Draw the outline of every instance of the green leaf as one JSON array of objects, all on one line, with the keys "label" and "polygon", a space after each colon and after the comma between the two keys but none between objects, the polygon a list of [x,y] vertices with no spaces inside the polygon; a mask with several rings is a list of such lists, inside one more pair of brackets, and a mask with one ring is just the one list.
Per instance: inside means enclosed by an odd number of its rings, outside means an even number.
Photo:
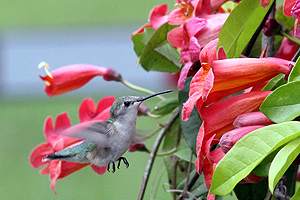
[{"label": "green leaf", "polygon": [[257,176],[263,177],[267,177],[269,173],[269,169],[272,162],[274,158],[279,151],[282,147],[280,147],[274,151],[267,156],[253,171],[252,169],[252,173]]},{"label": "green leaf", "polygon": [[[191,152],[192,152],[190,148],[186,149],[185,149],[175,152],[174,155],[183,160],[186,160],[184,161],[190,162]],[[193,163],[195,163],[196,157],[197,156],[193,155],[192,162]]]},{"label": "green leaf", "polygon": [[239,57],[241,53],[247,44],[258,27],[267,13],[274,0],[271,0],[267,8],[262,8],[261,3],[260,5],[260,0],[242,0],[235,9],[234,8],[225,23],[219,35],[219,40],[218,47],[223,46],[223,47],[228,58]]},{"label": "green leaf", "polygon": [[276,21],[277,21],[289,30],[292,30],[294,26],[295,18],[286,16],[283,13],[283,6],[281,6],[276,12],[275,17]]},{"label": "green leaf", "polygon": [[217,165],[213,176],[210,191],[210,193],[220,195],[225,195],[231,192],[237,183],[247,176],[262,160],[272,152],[282,145],[295,138],[300,135],[300,122],[288,122],[267,126],[260,129],[254,131],[245,136],[236,143],[233,147],[222,159]]},{"label": "green leaf", "polygon": [[132,40],[134,44],[134,50],[136,53],[138,57],[140,57],[145,47],[145,46],[148,42],[155,32],[155,29],[151,28],[145,28],[144,33],[140,34],[135,34],[132,38]]},{"label": "green leaf", "polygon": [[151,114],[160,115],[165,115],[173,111],[178,105],[178,99],[176,98],[169,98],[171,99],[166,99],[161,101],[155,106],[154,110],[151,111]]},{"label": "green leaf", "polygon": [[300,57],[299,57],[296,62],[296,63],[291,72],[288,79],[288,82],[299,81],[300,81]]},{"label": "green leaf", "polygon": [[166,23],[159,28],[159,29],[155,30],[151,28],[146,28],[144,33],[134,35],[132,38],[134,45],[134,49],[136,53],[139,57],[138,62],[145,70],[150,71],[158,71],[176,73],[180,71],[180,56],[177,50],[168,42],[167,37],[167,33],[172,29],[177,26],[172,26]]},{"label": "green leaf", "polygon": [[264,199],[268,190],[268,183],[267,179],[265,179],[257,183],[243,183],[237,184],[235,188],[234,187],[234,191],[238,199],[247,200],[259,200]]},{"label": "green leaf", "polygon": [[279,87],[280,86],[287,83],[286,79],[285,81],[284,79],[285,75],[284,74],[280,74],[278,75],[273,78],[266,84],[262,90],[263,91],[272,91]]},{"label": "green leaf", "polygon": [[300,93],[298,92],[300,87],[300,81],[295,81],[297,82],[291,82],[286,84],[279,87],[268,96],[264,101],[260,107],[260,111],[265,115],[271,120],[276,123],[279,123],[293,120],[294,119],[300,115]]},{"label": "green leaf", "polygon": [[[196,140],[199,130],[200,127],[202,123],[202,121],[200,117],[196,108],[194,108],[192,112],[188,121],[183,121],[181,115],[180,116],[180,123],[183,134],[187,142],[187,143],[192,150],[195,155],[196,155]],[[189,87],[192,77],[187,77],[185,84],[183,89],[179,91],[179,101],[180,111],[182,110],[183,104],[184,103],[186,102],[189,96]]]},{"label": "green leaf", "polygon": [[299,200],[300,198],[300,187],[299,187],[296,192],[290,200]]},{"label": "green leaf", "polygon": [[163,152],[167,152],[172,150],[177,149],[178,144],[179,146],[179,141],[181,141],[177,138],[181,136],[178,135],[179,121],[179,116],[173,123],[169,131],[165,134],[163,144],[163,149],[162,147]]},{"label": "green leaf", "polygon": [[269,187],[272,194],[278,182],[288,168],[298,155],[299,155],[300,151],[300,137],[298,137],[293,140],[286,145],[286,146],[281,149],[275,157],[270,167],[269,174]]}]

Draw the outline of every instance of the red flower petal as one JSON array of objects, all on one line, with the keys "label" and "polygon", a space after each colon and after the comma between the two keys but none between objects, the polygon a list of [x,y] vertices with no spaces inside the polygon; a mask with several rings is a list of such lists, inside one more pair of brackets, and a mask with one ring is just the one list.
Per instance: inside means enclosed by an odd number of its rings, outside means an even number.
[{"label": "red flower petal", "polygon": [[47,164],[46,162],[42,162],[42,160],[45,156],[54,152],[52,146],[48,143],[43,143],[39,145],[31,152],[31,153],[29,158],[31,166],[35,168],[38,168],[42,166],[43,165]]},{"label": "red flower petal", "polygon": [[154,27],[152,28],[157,29],[162,25],[168,21],[168,16],[166,15],[167,9],[167,4],[164,4],[160,6],[155,6],[150,13],[149,20],[151,27]]},{"label": "red flower petal", "polygon": [[57,195],[56,191],[55,193],[55,188],[56,182],[60,174],[61,170],[61,162],[63,161],[51,161],[49,165],[50,171],[50,180],[52,181],[51,183],[51,187],[50,185],[52,192],[53,190],[53,193]]},{"label": "red flower petal", "polygon": [[65,161],[61,161],[61,167],[60,174],[58,178],[60,179],[65,177],[91,164],[88,163],[83,163],[85,164],[72,162]]},{"label": "red flower petal", "polygon": [[91,120],[95,115],[95,105],[94,100],[90,99],[84,99],[81,104],[79,108],[79,116],[80,122],[83,122]]},{"label": "red flower petal", "polygon": [[106,97],[100,100],[98,104],[97,109],[95,109],[95,105],[93,100],[91,99],[85,99],[81,104],[79,108],[79,116],[80,122],[83,122],[93,120],[107,120],[110,116],[110,109],[115,99],[113,96],[109,96],[111,97]]},{"label": "red flower petal", "polygon": [[[44,125],[44,131],[46,140],[53,146],[53,144],[59,137],[63,137],[56,134],[55,133],[55,132],[64,130],[65,129],[71,126],[71,123],[67,113],[63,113],[59,115],[58,115],[55,121],[55,127],[53,126],[52,117],[47,117],[47,118]],[[68,139],[71,140],[71,138]]]},{"label": "red flower petal", "polygon": [[192,62],[189,62],[185,64],[180,73],[180,76],[178,82],[178,88],[179,90],[183,89],[184,85],[184,84],[186,80],[187,75],[190,69],[193,64]]},{"label": "red flower petal", "polygon": [[107,169],[107,166],[101,166],[91,165],[91,167],[97,174],[101,175],[105,173]]},{"label": "red flower petal", "polygon": [[270,0],[260,0],[260,3],[264,9],[266,7],[269,5]]},{"label": "red flower petal", "polygon": [[176,28],[175,28],[168,32],[167,36],[167,40],[175,47],[177,48],[181,48],[184,40],[183,27],[181,26]]},{"label": "red flower petal", "polygon": [[296,2],[296,0],[285,0],[283,6],[283,11],[284,15],[291,17],[292,17],[291,12],[292,9]]}]

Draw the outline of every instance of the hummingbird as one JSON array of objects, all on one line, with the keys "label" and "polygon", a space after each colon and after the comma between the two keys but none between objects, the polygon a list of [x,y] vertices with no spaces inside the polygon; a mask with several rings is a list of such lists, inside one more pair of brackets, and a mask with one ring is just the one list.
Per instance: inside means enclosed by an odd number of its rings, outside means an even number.
[{"label": "hummingbird", "polygon": [[139,105],[144,101],[152,97],[162,94],[171,92],[174,90],[167,90],[143,97],[129,96],[124,96],[115,100],[110,110],[110,118],[105,121],[92,121],[84,122],[57,133],[57,134],[69,137],[83,139],[83,142],[54,153],[47,155],[42,161],[57,160],[61,160],[80,163],[90,163],[99,166],[108,166],[106,171],[110,172],[110,168],[112,164],[112,172],[114,173],[116,169],[115,163],[118,161],[117,169],[119,169],[122,160],[128,169],[129,164],[126,158],[121,156],[127,151],[134,139],[136,134],[136,124],[138,109]]}]

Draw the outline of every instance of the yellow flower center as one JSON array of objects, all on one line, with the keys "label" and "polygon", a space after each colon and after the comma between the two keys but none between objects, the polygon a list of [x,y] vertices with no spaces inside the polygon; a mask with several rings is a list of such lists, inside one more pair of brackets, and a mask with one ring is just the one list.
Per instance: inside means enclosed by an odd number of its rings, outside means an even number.
[{"label": "yellow flower center", "polygon": [[190,1],[185,2],[183,1],[180,3],[176,3],[175,6],[176,7],[180,8],[184,14],[184,15],[186,18],[190,18],[192,15],[194,9],[193,8],[190,4]]}]

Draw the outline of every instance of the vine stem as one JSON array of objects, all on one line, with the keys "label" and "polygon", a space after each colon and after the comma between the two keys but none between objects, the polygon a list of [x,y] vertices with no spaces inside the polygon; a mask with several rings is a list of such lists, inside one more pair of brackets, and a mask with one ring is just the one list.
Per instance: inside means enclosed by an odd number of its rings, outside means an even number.
[{"label": "vine stem", "polygon": [[[275,54],[274,49],[274,35],[268,36],[266,36],[263,32],[262,37],[262,42],[261,40],[262,46],[261,44],[262,48],[262,49],[267,45],[266,53],[266,57],[274,57]],[[275,18],[275,14],[276,10],[275,11],[276,1],[274,1],[271,6],[269,12],[270,10],[269,17]]]},{"label": "vine stem", "polygon": [[[120,81],[120,82],[129,88],[133,89],[134,90],[148,94],[153,94],[156,93],[152,91],[141,87],[139,86],[137,86],[129,82],[122,78]],[[156,96],[162,100],[164,100],[166,99],[159,95]]]},{"label": "vine stem", "polygon": [[158,149],[165,134],[170,128],[179,115],[179,109],[177,108],[174,112],[174,113],[171,117],[164,125],[164,126],[159,133],[154,144],[148,160],[148,161],[144,174],[141,186],[139,192],[137,200],[142,200],[144,196],[146,188],[150,175],[154,162]]}]

